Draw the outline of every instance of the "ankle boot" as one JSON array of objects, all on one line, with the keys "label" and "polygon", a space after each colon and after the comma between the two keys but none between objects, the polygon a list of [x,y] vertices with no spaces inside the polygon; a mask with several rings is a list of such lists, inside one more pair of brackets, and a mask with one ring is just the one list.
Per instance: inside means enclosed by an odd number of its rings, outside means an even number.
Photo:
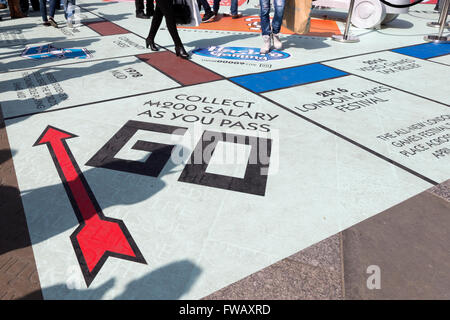
[{"label": "ankle boot", "polygon": [[188,59],[189,58],[189,54],[185,51],[184,47],[181,45],[182,46],[177,46],[175,47],[175,51],[176,55],[184,59]]},{"label": "ankle boot", "polygon": [[270,51],[271,47],[272,38],[271,35],[264,35],[262,36],[263,40],[263,45],[260,50],[260,54],[266,54]]},{"label": "ankle boot", "polygon": [[273,39],[272,37],[273,43],[273,45],[276,50],[280,50],[282,49],[282,45],[281,41],[279,37],[279,34],[273,34]]},{"label": "ankle boot", "polygon": [[149,48],[153,51],[159,51],[159,49],[155,44],[153,39],[147,38],[146,39],[146,48]]}]

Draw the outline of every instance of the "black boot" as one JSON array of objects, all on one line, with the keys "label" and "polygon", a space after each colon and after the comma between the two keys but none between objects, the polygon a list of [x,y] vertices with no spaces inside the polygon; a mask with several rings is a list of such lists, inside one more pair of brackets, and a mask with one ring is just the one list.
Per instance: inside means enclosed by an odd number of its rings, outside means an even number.
[{"label": "black boot", "polygon": [[181,45],[182,46],[177,46],[175,47],[175,51],[176,55],[184,59],[188,59],[189,58],[189,54],[185,51],[184,47]]},{"label": "black boot", "polygon": [[159,51],[159,48],[155,45],[154,40],[150,38],[146,38],[146,48],[150,48],[153,51]]},{"label": "black boot", "polygon": [[136,15],[137,18],[145,19],[149,19],[149,18],[148,16],[143,13],[145,12],[137,12]]}]

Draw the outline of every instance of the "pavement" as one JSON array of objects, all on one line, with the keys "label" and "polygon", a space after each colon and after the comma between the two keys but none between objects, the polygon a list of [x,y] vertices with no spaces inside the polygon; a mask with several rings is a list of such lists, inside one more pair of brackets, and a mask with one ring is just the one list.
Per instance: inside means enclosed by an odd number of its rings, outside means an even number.
[{"label": "pavement", "polygon": [[[345,31],[345,9],[313,9],[310,33],[299,35],[282,28],[283,50],[260,56],[259,9],[253,1],[240,3],[241,19],[220,16],[220,20],[195,27],[178,26],[179,34],[191,59],[179,59],[163,22],[154,42],[161,48],[156,53],[144,47],[151,20],[135,19],[133,1],[79,0],[81,24],[69,29],[60,10],[55,17],[60,28],[42,26],[39,12],[30,11],[29,17],[9,21],[6,10],[1,10],[0,67],[0,299],[71,299],[200,299],[351,300],[450,299],[450,231],[450,115],[449,108],[450,44],[425,43],[424,36],[438,31],[425,25],[439,18],[433,1],[417,5],[387,24],[371,29],[350,28],[350,32],[360,38],[359,43],[338,43],[331,38]],[[221,12],[226,13],[229,3],[222,0]]]}]

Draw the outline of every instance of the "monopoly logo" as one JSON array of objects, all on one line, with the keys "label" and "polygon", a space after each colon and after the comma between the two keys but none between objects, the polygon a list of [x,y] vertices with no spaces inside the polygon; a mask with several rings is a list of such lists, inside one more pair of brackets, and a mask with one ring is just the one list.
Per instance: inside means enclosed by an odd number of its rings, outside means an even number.
[{"label": "monopoly logo", "polygon": [[213,47],[195,49],[193,53],[198,55],[223,59],[234,60],[253,60],[260,61],[279,60],[288,58],[291,55],[282,51],[273,50],[266,54],[261,54],[259,48],[235,47],[225,47],[211,46]]},{"label": "monopoly logo", "polygon": [[32,59],[60,58],[69,58],[86,59],[92,57],[88,50],[84,48],[82,49],[71,49],[57,48],[47,43],[46,45],[30,47],[26,47],[22,53],[21,57]]}]

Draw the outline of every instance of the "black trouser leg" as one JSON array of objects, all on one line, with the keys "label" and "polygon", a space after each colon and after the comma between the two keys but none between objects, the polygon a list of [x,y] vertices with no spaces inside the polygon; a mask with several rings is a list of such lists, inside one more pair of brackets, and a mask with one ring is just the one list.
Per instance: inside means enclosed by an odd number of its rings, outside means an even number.
[{"label": "black trouser leg", "polygon": [[149,39],[154,39],[157,32],[162,21],[162,17],[164,16],[166,21],[167,28],[173,40],[174,44],[178,47],[183,46],[176,27],[175,18],[173,12],[173,5],[172,1],[162,0],[156,0],[156,5],[155,12],[153,16],[152,22],[149,34]]},{"label": "black trouser leg", "polygon": [[144,13],[144,1],[142,0],[135,0],[136,14],[139,13]]},{"label": "black trouser leg", "polygon": [[148,38],[149,39],[154,40],[154,39],[159,28],[161,24],[163,18],[163,14],[158,5],[157,4],[153,15],[153,16],[149,33]]},{"label": "black trouser leg", "polygon": [[146,14],[149,15],[153,15],[154,11],[154,5],[153,0],[147,0],[146,9]]}]

